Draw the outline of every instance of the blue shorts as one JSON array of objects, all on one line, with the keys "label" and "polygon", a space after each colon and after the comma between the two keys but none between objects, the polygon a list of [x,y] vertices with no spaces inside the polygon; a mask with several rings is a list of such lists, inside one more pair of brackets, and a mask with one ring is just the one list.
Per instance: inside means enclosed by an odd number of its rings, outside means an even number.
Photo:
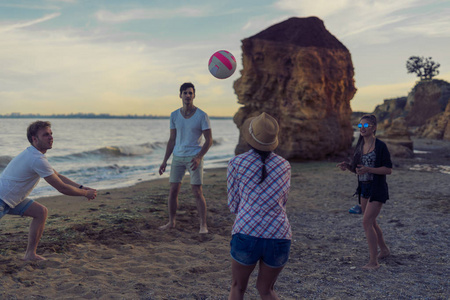
[{"label": "blue shorts", "polygon": [[371,181],[369,182],[360,182],[361,191],[360,192],[360,196],[364,198],[369,199],[371,196],[372,187],[372,183]]},{"label": "blue shorts", "polygon": [[22,216],[34,201],[28,198],[26,198],[20,203],[18,205],[11,209],[4,201],[0,199],[0,220],[4,215],[8,214],[13,215],[18,215]]},{"label": "blue shorts", "polygon": [[230,244],[231,248],[230,253],[233,259],[239,263],[246,266],[254,265],[261,259],[268,267],[276,268],[283,267],[287,262],[289,257],[291,242],[291,240],[285,239],[271,239],[259,238],[238,233],[233,235]]}]

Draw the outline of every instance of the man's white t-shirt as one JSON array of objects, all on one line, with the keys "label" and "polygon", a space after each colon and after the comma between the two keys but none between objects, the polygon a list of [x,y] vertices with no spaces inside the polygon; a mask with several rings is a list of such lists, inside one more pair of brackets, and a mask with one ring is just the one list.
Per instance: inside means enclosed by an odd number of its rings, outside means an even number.
[{"label": "man's white t-shirt", "polygon": [[31,192],[38,183],[41,177],[45,178],[55,173],[44,154],[37,150],[34,146],[30,146],[17,156],[9,163],[0,176],[0,197],[9,207],[13,208],[24,200]]},{"label": "man's white t-shirt", "polygon": [[170,120],[170,129],[176,129],[177,132],[175,146],[172,155],[184,157],[197,155],[200,151],[204,143],[202,134],[204,130],[207,130],[211,128],[209,118],[207,114],[198,108],[196,110],[193,116],[187,119],[184,118],[181,112],[181,108],[171,113]]}]

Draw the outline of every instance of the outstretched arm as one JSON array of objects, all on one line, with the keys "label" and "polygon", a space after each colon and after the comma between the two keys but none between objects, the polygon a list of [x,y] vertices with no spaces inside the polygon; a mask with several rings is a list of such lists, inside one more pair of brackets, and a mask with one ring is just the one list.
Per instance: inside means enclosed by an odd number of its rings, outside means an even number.
[{"label": "outstretched arm", "polygon": [[97,192],[95,189],[84,187],[81,189],[78,184],[72,181],[66,177],[60,174],[55,171],[55,173],[51,175],[44,178],[48,183],[61,193],[65,195],[74,196],[83,196],[91,200],[96,198]]},{"label": "outstretched arm", "polygon": [[54,169],[55,174],[66,184],[70,185],[74,187],[79,188],[86,190],[93,190],[93,189],[86,186],[81,185],[77,183],[62,175],[55,170]]}]

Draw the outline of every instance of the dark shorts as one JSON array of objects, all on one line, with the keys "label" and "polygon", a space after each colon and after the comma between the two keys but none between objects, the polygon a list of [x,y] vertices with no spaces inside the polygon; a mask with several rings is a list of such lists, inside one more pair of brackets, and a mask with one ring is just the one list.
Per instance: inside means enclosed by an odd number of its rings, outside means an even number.
[{"label": "dark shorts", "polygon": [[239,263],[246,266],[254,265],[261,259],[268,267],[277,268],[284,266],[287,262],[289,257],[291,242],[291,240],[285,239],[272,239],[258,238],[238,233],[233,235],[230,244],[231,248],[230,253],[233,259]]},{"label": "dark shorts", "polygon": [[371,196],[372,184],[371,180],[370,182],[360,182],[361,191],[360,192],[360,196],[364,198],[369,199]]},{"label": "dark shorts", "polygon": [[360,197],[364,198],[369,199],[369,202],[373,202],[373,201],[377,202],[386,203],[386,200],[388,199],[380,199],[378,196],[378,199],[374,200],[372,200],[372,187],[373,183],[371,181],[369,182],[361,182],[359,183],[360,193],[359,192]]},{"label": "dark shorts", "polygon": [[0,219],[7,214],[24,216],[23,215],[25,212],[31,205],[34,201],[28,198],[27,198],[13,208],[11,209],[4,201],[0,199]]}]

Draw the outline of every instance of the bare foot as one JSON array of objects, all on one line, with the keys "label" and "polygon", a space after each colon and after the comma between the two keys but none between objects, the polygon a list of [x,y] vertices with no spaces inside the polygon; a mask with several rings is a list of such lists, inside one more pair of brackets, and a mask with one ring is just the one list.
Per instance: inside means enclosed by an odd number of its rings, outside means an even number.
[{"label": "bare foot", "polygon": [[35,254],[31,254],[29,255],[25,255],[23,259],[23,260],[28,261],[36,261],[45,260],[47,259],[39,255]]},{"label": "bare foot", "polygon": [[202,234],[207,234],[208,232],[208,230],[206,226],[205,227],[201,227],[199,233]]},{"label": "bare foot", "polygon": [[175,228],[175,223],[172,223],[170,222],[164,225],[159,227],[159,230],[164,230],[162,231],[167,230],[173,228]]},{"label": "bare foot", "polygon": [[369,263],[361,268],[364,268],[362,269],[371,270],[375,270],[379,268],[381,266],[377,263],[375,264],[373,263]]},{"label": "bare foot", "polygon": [[390,254],[390,252],[388,248],[387,250],[381,251],[380,252],[378,256],[378,259],[383,259],[389,256]]}]

